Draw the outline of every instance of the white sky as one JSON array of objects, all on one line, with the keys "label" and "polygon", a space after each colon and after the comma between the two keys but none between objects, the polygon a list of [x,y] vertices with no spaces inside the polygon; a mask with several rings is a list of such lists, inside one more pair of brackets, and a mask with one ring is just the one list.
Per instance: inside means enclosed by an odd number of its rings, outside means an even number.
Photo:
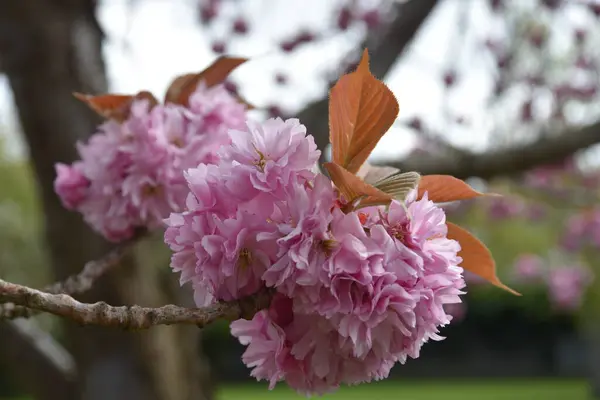
[{"label": "white sky", "polygon": [[[436,11],[422,31],[410,52],[387,76],[387,82],[400,101],[400,121],[416,115],[424,116],[454,144],[480,150],[487,144],[490,121],[486,120],[485,101],[491,82],[485,59],[474,55],[478,44],[494,27],[494,22],[487,9],[487,0],[446,0]],[[131,8],[129,0],[103,0],[99,9],[99,18],[108,36],[105,52],[112,92],[133,92],[143,89],[149,90],[161,97],[172,78],[178,74],[202,70],[215,58],[202,30],[198,29],[196,0],[141,0]],[[309,45],[291,57],[279,53],[276,40],[296,30],[298,26],[325,27],[335,2],[318,0],[253,0],[244,2],[231,2],[236,7],[245,3],[252,27],[252,41],[245,39],[229,47],[229,53],[250,57],[251,61],[239,68],[234,74],[246,98],[258,106],[265,106],[277,98],[286,109],[297,110],[308,101],[324,96],[324,73],[356,42],[359,32],[354,31],[316,45]],[[467,117],[472,125],[468,128],[452,128],[442,125],[441,111],[444,100],[440,76],[451,60],[459,70],[466,66],[468,74],[464,76],[452,99],[452,108]],[[0,129],[8,133],[10,147],[18,154],[22,154],[10,91],[4,78],[0,78]],[[386,158],[397,157],[406,153],[415,139],[409,130],[394,127],[382,140],[373,155]],[[456,30],[460,11],[468,9],[469,29],[459,40],[471,41],[473,45],[457,46],[449,40],[457,40]],[[286,70],[291,80],[288,86],[280,88],[273,84],[273,71]],[[458,48],[472,49],[472,54],[450,54]],[[214,29],[216,35],[225,32],[225,25]],[[224,12],[234,15],[235,10],[231,7]],[[470,1],[471,7],[456,7]]]}]

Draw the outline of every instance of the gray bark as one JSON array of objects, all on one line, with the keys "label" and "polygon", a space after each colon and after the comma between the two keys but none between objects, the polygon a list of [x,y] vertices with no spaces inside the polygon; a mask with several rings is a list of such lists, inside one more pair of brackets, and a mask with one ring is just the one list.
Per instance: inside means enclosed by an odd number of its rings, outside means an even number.
[{"label": "gray bark", "polygon": [[568,130],[552,136],[540,135],[540,139],[524,145],[487,151],[482,153],[475,153],[459,150],[430,155],[422,154],[414,155],[402,160],[384,161],[378,163],[394,167],[405,171],[419,171],[422,175],[437,174],[447,174],[463,179],[471,177],[478,177],[484,179],[491,179],[495,177],[517,175],[538,166],[559,162],[579,151],[587,148],[600,142],[600,121],[589,125]]}]

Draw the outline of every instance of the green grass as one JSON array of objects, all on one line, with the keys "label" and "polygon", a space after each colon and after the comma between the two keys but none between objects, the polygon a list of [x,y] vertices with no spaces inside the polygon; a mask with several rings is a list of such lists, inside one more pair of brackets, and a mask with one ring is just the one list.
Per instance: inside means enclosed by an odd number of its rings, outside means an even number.
[{"label": "green grass", "polygon": [[[335,393],[318,398],[325,400],[340,400],[344,399],[355,400],[585,400],[589,398],[586,383],[581,381],[566,381],[552,380],[542,381],[514,380],[510,381],[458,381],[454,382],[426,381],[400,383],[390,381],[354,387],[344,387]],[[282,385],[271,392],[267,390],[267,384],[262,385],[245,385],[233,386],[222,388],[217,400],[299,400],[305,397],[296,394]]]},{"label": "green grass", "polygon": [[[477,380],[463,381],[458,380],[453,382],[420,380],[416,382],[396,382],[387,381],[354,387],[345,387],[333,394],[315,398],[319,400],[340,400],[344,399],[355,400],[585,400],[589,399],[587,386],[584,381],[547,380],[543,381],[520,380],[504,381],[481,381]],[[230,385],[226,387],[222,386],[217,400],[300,400],[306,398],[295,393],[283,385],[279,385],[274,391],[267,391],[267,384],[250,384],[248,385]],[[0,398],[0,400],[29,400],[25,398],[19,399],[6,399]]]}]

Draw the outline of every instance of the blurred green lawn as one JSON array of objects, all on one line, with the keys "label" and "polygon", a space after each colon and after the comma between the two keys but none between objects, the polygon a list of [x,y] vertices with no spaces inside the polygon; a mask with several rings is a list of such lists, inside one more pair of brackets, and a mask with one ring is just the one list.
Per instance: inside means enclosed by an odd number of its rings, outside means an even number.
[{"label": "blurred green lawn", "polygon": [[[324,396],[316,399],[331,400],[340,400],[344,399],[355,400],[443,400],[585,400],[589,398],[586,383],[582,381],[549,380],[539,381],[521,380],[499,381],[424,381],[400,383],[390,381],[352,387],[345,387],[333,394]],[[305,398],[282,386],[268,392],[266,383],[262,385],[241,385],[222,388],[217,400],[299,400]]]},{"label": "blurred green lawn", "polygon": [[[435,381],[422,380],[414,382],[394,382],[388,381],[354,387],[344,387],[334,394],[313,398],[320,400],[340,400],[344,399],[355,400],[585,400],[589,399],[587,386],[584,381],[576,380],[540,380],[536,381],[526,380],[508,380],[486,381],[481,380],[461,381]],[[283,385],[278,386],[274,391],[267,391],[267,384],[247,384],[245,385],[231,385],[227,387],[222,387],[216,400],[300,400],[306,398],[295,393]],[[18,399],[6,399],[0,398],[0,400],[27,400],[26,398]]]}]

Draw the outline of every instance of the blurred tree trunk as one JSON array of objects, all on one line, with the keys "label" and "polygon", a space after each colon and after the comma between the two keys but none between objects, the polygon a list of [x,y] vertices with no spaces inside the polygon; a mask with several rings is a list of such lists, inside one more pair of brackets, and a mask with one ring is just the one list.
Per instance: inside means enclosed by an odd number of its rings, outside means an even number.
[{"label": "blurred tree trunk", "polygon": [[[90,230],[78,215],[63,208],[53,190],[55,162],[70,162],[76,158],[75,142],[86,137],[94,131],[98,118],[72,96],[72,92],[101,93],[108,91],[102,53],[102,32],[95,17],[96,0],[2,0],[0,4],[0,66],[8,76],[31,157],[43,204],[45,231],[54,275],[58,280],[79,271],[85,262],[106,253],[108,245]],[[61,388],[63,395],[52,386],[52,380],[31,380],[23,389],[43,399],[126,400],[177,400],[208,399],[212,397],[207,385],[202,387],[200,359],[197,355],[198,329],[168,328],[140,333],[130,333],[109,329],[80,327],[66,321],[64,325],[66,342],[76,361],[78,377],[73,381],[73,390]],[[100,280],[92,291],[81,298],[86,301],[103,300],[115,305],[134,303],[152,305],[174,301],[159,285],[158,268],[146,270],[131,256],[119,269]],[[17,359],[11,364],[26,371],[28,367]],[[22,378],[27,372],[15,373]]]},{"label": "blurred tree trunk", "polygon": [[587,346],[588,354],[588,380],[590,387],[592,398],[596,399],[600,399],[600,325],[597,320],[593,320],[587,327],[586,332],[586,336],[588,347]]},{"label": "blurred tree trunk", "polygon": [[585,252],[584,256],[592,270],[594,274],[593,280],[591,285],[587,290],[585,301],[582,312],[580,326],[586,344],[587,368],[588,373],[587,377],[592,398],[596,399],[600,399],[600,270],[598,267],[598,258],[594,252]]}]

